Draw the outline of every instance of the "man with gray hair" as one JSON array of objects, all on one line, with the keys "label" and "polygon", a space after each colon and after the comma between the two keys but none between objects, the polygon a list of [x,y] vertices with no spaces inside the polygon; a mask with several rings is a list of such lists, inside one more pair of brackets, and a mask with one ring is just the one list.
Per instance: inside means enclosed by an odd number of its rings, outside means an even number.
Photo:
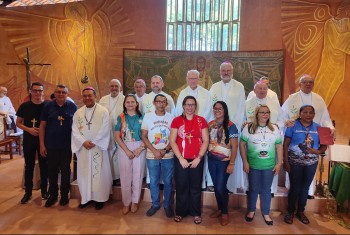
[{"label": "man with gray hair", "polygon": [[175,116],[176,111],[175,110],[175,105],[172,97],[164,92],[162,90],[164,86],[164,83],[162,77],[158,75],[154,75],[151,79],[151,86],[152,92],[151,92],[144,97],[142,104],[142,113],[145,114],[154,111],[155,109],[153,102],[154,98],[157,94],[161,94],[165,96],[167,98],[168,104],[166,107],[166,111]]},{"label": "man with gray hair", "polygon": [[139,109],[142,113],[142,104],[143,100],[147,94],[145,93],[146,91],[146,85],[145,81],[141,78],[137,78],[135,82],[134,83],[134,89],[136,98],[139,103]]},{"label": "man with gray hair", "polygon": [[[203,117],[208,122],[213,119],[212,112],[212,101],[211,96],[208,90],[199,85],[200,79],[200,75],[199,71],[195,70],[189,70],[186,77],[187,87],[181,91],[178,97],[176,107],[176,116],[182,115],[183,111],[182,103],[184,98],[189,95],[195,97],[197,101],[197,105],[196,114]],[[205,155],[204,162],[203,176],[202,187],[204,189],[208,187],[208,191],[214,191],[213,183],[208,169],[208,162],[207,155]]]},{"label": "man with gray hair", "polygon": [[116,146],[114,138],[114,129],[117,122],[117,118],[123,111],[123,103],[125,96],[121,92],[121,84],[119,80],[114,78],[110,81],[109,86],[110,90],[110,94],[104,96],[100,99],[99,104],[106,108],[109,112],[110,128],[110,140],[108,148],[108,151],[111,163],[113,180],[113,186],[117,186],[120,178],[118,167],[118,162],[116,154]]},{"label": "man with gray hair", "polygon": [[[24,132],[21,129],[17,128],[16,127],[16,112],[9,97],[7,95],[7,88],[2,86],[0,88],[0,116],[4,116],[6,118],[6,122],[8,126],[16,132],[20,132],[18,133],[21,134]],[[3,127],[4,124],[2,118],[0,121],[0,134],[2,133],[4,129]]]}]

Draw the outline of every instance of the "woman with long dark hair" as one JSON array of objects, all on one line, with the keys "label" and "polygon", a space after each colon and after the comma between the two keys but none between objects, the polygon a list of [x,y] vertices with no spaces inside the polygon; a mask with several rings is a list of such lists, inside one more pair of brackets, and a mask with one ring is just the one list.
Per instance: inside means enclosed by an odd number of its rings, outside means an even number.
[{"label": "woman with long dark hair", "polygon": [[197,103],[196,99],[192,96],[186,96],[182,102],[183,110],[184,110],[183,114],[175,118],[171,124],[170,141],[171,146],[176,157],[174,163],[174,167],[176,190],[176,214],[174,218],[175,222],[180,222],[182,218],[188,215],[194,216],[194,223],[199,225],[202,221],[201,214],[201,186],[203,174],[203,157],[207,150],[209,140],[207,123],[204,118],[195,114]]},{"label": "woman with long dark hair", "polygon": [[327,145],[320,145],[317,129],[319,125],[313,121],[315,114],[315,110],[313,106],[309,105],[304,105],[300,108],[299,117],[295,122],[295,126],[286,129],[283,147],[284,159],[284,169],[289,173],[290,185],[288,196],[288,213],[284,216],[284,221],[289,224],[293,223],[294,213],[297,208],[296,216],[303,224],[309,224],[309,220],[304,213],[308,195],[308,190],[316,172],[318,162],[319,154],[322,154],[327,149]]},{"label": "woman with long dark hair", "polygon": [[115,128],[115,136],[118,147],[117,151],[121,185],[122,200],[124,205],[122,212],[126,215],[130,210],[134,213],[138,210],[138,204],[140,199],[143,175],[145,167],[145,153],[146,155],[145,147],[142,141],[141,128],[143,117],[139,109],[139,104],[134,94],[130,94],[125,97],[123,104],[123,113],[118,116],[117,120],[117,124]]},{"label": "woman with long dark hair", "polygon": [[255,117],[252,123],[250,123],[244,127],[241,136],[241,140],[239,146],[242,159],[244,171],[248,174],[249,187],[248,200],[248,211],[245,217],[246,222],[252,222],[255,214],[257,198],[260,193],[260,196],[262,215],[267,225],[273,225],[273,222],[269,215],[270,211],[271,197],[271,186],[274,175],[277,175],[282,165],[283,153],[281,136],[278,127],[270,122],[270,108],[266,105],[261,105],[256,107],[255,112]]},{"label": "woman with long dark hair", "polygon": [[228,109],[226,103],[222,101],[217,101],[213,106],[213,110],[215,119],[208,123],[209,133],[208,164],[210,174],[213,181],[215,195],[218,207],[218,210],[210,215],[211,218],[215,218],[219,217],[221,225],[224,226],[229,223],[228,210],[228,191],[226,186],[229,175],[233,172],[238,146],[238,131],[236,125],[232,122],[229,119]]}]

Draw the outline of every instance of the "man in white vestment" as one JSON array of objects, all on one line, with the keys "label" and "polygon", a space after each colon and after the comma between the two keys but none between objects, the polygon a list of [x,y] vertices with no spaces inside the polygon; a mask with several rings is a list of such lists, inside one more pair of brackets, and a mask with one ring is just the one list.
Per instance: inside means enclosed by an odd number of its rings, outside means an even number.
[{"label": "man in white vestment", "polygon": [[155,108],[153,104],[154,97],[158,94],[162,94],[167,97],[168,104],[166,108],[166,111],[175,116],[176,112],[175,109],[175,105],[172,97],[164,92],[162,90],[164,86],[163,78],[158,75],[154,75],[151,79],[151,86],[152,92],[146,95],[142,102],[142,113],[144,114],[155,111]]},{"label": "man in white vestment", "polygon": [[[253,122],[255,117],[254,114],[256,107],[260,105],[267,105],[270,110],[270,122],[276,124],[279,128],[281,134],[283,134],[284,124],[287,118],[283,111],[281,107],[278,99],[274,96],[268,96],[268,81],[260,79],[254,86],[254,90],[255,96],[253,96],[249,99],[247,99],[245,103],[246,113],[245,112],[247,122]],[[271,186],[271,193],[273,194],[277,192],[278,184],[278,175],[275,175]]]},{"label": "man in white vestment", "polygon": [[[7,95],[7,88],[2,86],[0,88],[0,116],[4,116],[6,118],[6,122],[8,126],[12,127],[15,131],[20,133],[21,134],[24,132],[20,129],[16,127],[16,118],[17,120],[16,112],[9,97]],[[3,133],[4,127],[3,119],[0,119],[0,135]]]},{"label": "man in white vestment", "polygon": [[[258,80],[260,81],[264,81],[266,82],[268,86],[267,97],[274,98],[272,99],[277,99],[278,101],[278,97],[276,93],[275,91],[274,93],[274,91],[270,89],[269,78],[265,76],[263,76]],[[248,100],[254,96],[256,96],[255,92],[254,91],[253,89],[248,95],[247,99],[245,100]]]},{"label": "man in white vestment", "polygon": [[[300,89],[299,91],[290,95],[287,99],[282,106],[282,108],[288,117],[289,120],[286,121],[286,127],[290,127],[294,125],[294,121],[298,118],[299,112],[300,107],[304,105],[312,105],[315,110],[315,116],[313,120],[316,123],[324,127],[327,127],[331,129],[331,134],[335,137],[335,127],[334,127],[327,108],[325,102],[321,96],[313,92],[312,92],[314,85],[314,79],[311,75],[305,74],[300,77],[299,81],[299,85]],[[309,198],[313,198],[314,192],[315,178],[310,186],[308,194]],[[289,188],[289,179],[290,178],[286,177],[286,187]]]},{"label": "man in white vestment", "polygon": [[[178,97],[176,105],[176,116],[180,116],[183,112],[183,108],[182,103],[185,97],[189,95],[195,97],[197,101],[197,105],[196,114],[203,117],[208,122],[213,119],[212,112],[212,101],[211,96],[208,90],[199,85],[200,79],[200,75],[199,71],[195,70],[189,70],[186,77],[187,87],[181,91]],[[209,191],[214,191],[212,179],[208,169],[208,162],[207,155],[205,155],[204,158],[203,179],[202,186],[203,189],[208,188]]]},{"label": "man in white vestment", "polygon": [[[244,86],[239,82],[233,79],[233,65],[229,62],[223,62],[220,66],[220,73],[222,81],[220,81],[214,84],[209,91],[211,95],[214,104],[217,101],[223,101],[227,104],[229,113],[229,117],[232,122],[236,125],[239,132],[241,131],[241,128],[244,121],[245,107],[245,95]],[[240,193],[245,191],[244,185],[247,185],[243,182],[247,181],[247,175],[243,171],[243,165],[238,148],[237,156],[233,173],[229,177],[227,184],[228,190],[234,193]]]},{"label": "man in white vestment", "polygon": [[[145,81],[141,78],[138,78],[134,83],[134,89],[137,101],[139,102],[139,106],[141,107],[140,105],[147,94],[145,93],[146,91],[146,85]],[[142,107],[140,111],[142,112]]]},{"label": "man in white vestment", "polygon": [[108,148],[109,155],[111,163],[113,182],[113,186],[120,185],[120,176],[118,168],[118,164],[116,146],[114,138],[114,129],[117,122],[117,117],[122,113],[123,109],[123,103],[125,96],[120,92],[121,88],[121,84],[119,80],[114,78],[110,81],[109,86],[110,90],[110,94],[102,97],[99,102],[99,104],[106,108],[109,112],[110,126],[110,140]]},{"label": "man in white vestment", "polygon": [[110,141],[110,123],[108,110],[99,104],[96,103],[96,92],[94,88],[90,87],[87,87],[82,91],[84,106],[77,110],[73,117],[72,136],[72,152],[77,154],[77,180],[81,197],[81,201],[79,208],[85,208],[91,201],[95,201],[95,209],[99,210],[103,208],[104,204],[109,198],[112,187],[112,176],[110,163],[109,159],[108,148]]}]

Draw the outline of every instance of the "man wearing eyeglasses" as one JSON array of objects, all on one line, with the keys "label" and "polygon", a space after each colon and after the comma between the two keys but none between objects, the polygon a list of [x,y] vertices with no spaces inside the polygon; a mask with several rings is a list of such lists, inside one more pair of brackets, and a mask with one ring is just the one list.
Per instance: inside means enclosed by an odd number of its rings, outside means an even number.
[{"label": "man wearing eyeglasses", "polygon": [[163,206],[167,217],[171,218],[174,214],[171,200],[172,190],[172,179],[174,167],[174,155],[171,149],[169,140],[170,132],[170,126],[174,116],[164,110],[167,105],[167,98],[161,94],[157,94],[154,99],[155,111],[145,114],[142,124],[142,139],[147,149],[146,160],[147,158],[147,167],[150,177],[150,189],[152,202],[152,206],[146,213],[147,216],[153,216],[161,207],[159,196],[159,187],[160,179],[161,177],[164,184],[164,197]]},{"label": "man wearing eyeglasses", "polygon": [[[299,79],[299,84],[300,90],[297,92],[290,95],[287,99],[282,106],[282,108],[289,118],[286,122],[286,127],[290,127],[294,126],[294,122],[299,116],[299,111],[301,106],[306,105],[312,105],[315,110],[315,116],[313,120],[316,123],[324,127],[327,127],[331,129],[331,134],[335,139],[335,127],[334,127],[324,100],[321,96],[313,92],[312,91],[314,87],[314,79],[311,75],[307,74],[303,74]],[[309,199],[313,199],[314,192],[315,178],[309,188],[308,197]],[[289,187],[289,182],[287,177],[286,187]]]},{"label": "man wearing eyeglasses", "polygon": [[31,86],[30,91],[31,100],[21,104],[16,114],[17,116],[16,125],[24,131],[23,136],[23,149],[25,164],[24,185],[25,183],[25,194],[21,200],[21,204],[26,204],[31,199],[33,186],[33,179],[35,163],[36,154],[38,155],[41,183],[41,195],[43,200],[48,199],[47,188],[47,182],[48,172],[46,159],[40,154],[39,131],[40,116],[43,108],[47,101],[44,101],[43,97],[44,87],[42,83],[38,82],[34,82]]},{"label": "man wearing eyeglasses", "polygon": [[45,204],[45,207],[50,207],[56,203],[58,199],[58,173],[61,172],[61,177],[60,190],[61,196],[60,201],[60,205],[63,206],[67,205],[69,201],[68,195],[70,187],[70,173],[71,175],[70,165],[72,157],[71,144],[72,121],[73,116],[77,109],[77,106],[71,101],[67,100],[68,94],[68,88],[63,85],[57,85],[55,89],[55,99],[47,103],[42,110],[39,130],[40,150],[41,155],[47,158],[49,182],[49,197]]}]

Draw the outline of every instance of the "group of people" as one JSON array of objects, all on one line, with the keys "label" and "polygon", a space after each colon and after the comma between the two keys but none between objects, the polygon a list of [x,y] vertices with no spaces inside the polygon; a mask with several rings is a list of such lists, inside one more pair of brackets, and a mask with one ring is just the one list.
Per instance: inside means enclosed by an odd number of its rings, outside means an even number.
[{"label": "group of people", "polygon": [[[196,70],[189,70],[186,77],[187,87],[181,91],[175,104],[173,98],[163,91],[164,83],[162,78],[156,75],[151,78],[151,92],[145,95],[146,85],[143,79],[137,79],[134,84],[135,94],[122,95],[119,79],[112,79],[109,84],[110,94],[103,97],[97,102],[95,88],[87,87],[82,90],[84,106],[78,109],[74,103],[68,100],[68,87],[58,84],[54,93],[55,99],[49,102],[43,100],[43,84],[33,83],[30,90],[31,100],[21,104],[17,112],[17,126],[24,130],[23,144],[25,163],[25,194],[21,201],[23,205],[30,200],[32,194],[35,154],[37,153],[40,167],[42,199],[47,199],[45,206],[50,207],[58,201],[58,173],[61,172],[60,206],[68,205],[69,201],[70,164],[73,152],[77,157],[77,180],[81,197],[79,208],[85,208],[93,201],[97,210],[102,209],[109,198],[113,185],[120,181],[123,207],[121,212],[125,214],[138,212],[143,178],[149,183],[152,203],[145,215],[152,216],[160,209],[162,200],[166,216],[180,223],[185,216],[193,216],[194,223],[198,224],[202,223],[201,210],[201,190],[207,186],[213,186],[218,208],[209,217],[218,218],[222,226],[229,224],[228,207],[229,191],[235,193],[246,192],[248,196],[248,209],[245,219],[248,223],[254,220],[258,195],[260,195],[262,215],[267,225],[274,225],[270,215],[271,194],[277,191],[277,176],[282,167],[289,173],[288,212],[285,217],[285,222],[291,224],[295,216],[306,225],[309,221],[304,212],[309,189],[317,168],[318,156],[326,150],[326,146],[320,144],[317,131],[318,126],[329,127],[333,136],[335,130],[323,99],[312,91],[314,80],[310,75],[303,75],[299,82],[300,90],[289,97],[281,107],[276,94],[270,90],[268,78],[263,77],[254,85],[254,90],[246,99],[243,85],[233,78],[233,65],[229,62],[223,62],[220,67],[221,80],[207,90],[199,85],[200,73]],[[172,198],[173,178],[176,191],[174,211]],[[161,201],[159,185],[164,184]],[[47,191],[47,177],[51,186]]]}]

